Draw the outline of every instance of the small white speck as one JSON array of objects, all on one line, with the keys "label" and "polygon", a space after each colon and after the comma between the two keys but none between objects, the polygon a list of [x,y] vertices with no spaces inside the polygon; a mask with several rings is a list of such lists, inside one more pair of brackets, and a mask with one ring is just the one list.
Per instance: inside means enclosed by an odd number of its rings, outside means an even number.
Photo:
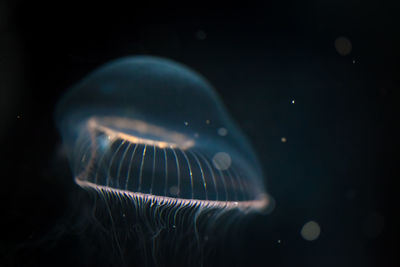
[{"label": "small white speck", "polygon": [[173,227],[175,230],[176,226],[177,225],[172,225],[172,229]]},{"label": "small white speck", "polygon": [[295,100],[293,99],[291,102],[291,104],[295,104]]},{"label": "small white speck", "polygon": [[281,240],[276,241],[280,244],[281,242]]},{"label": "small white speck", "polygon": [[206,124],[210,124],[210,120],[206,120]]},{"label": "small white speck", "polygon": [[281,141],[282,143],[286,143],[287,142],[287,138],[285,137],[281,137]]},{"label": "small white speck", "polygon": [[352,60],[352,63],[355,64],[357,62],[354,60]]},{"label": "small white speck", "polygon": [[184,123],[185,126],[188,126],[189,123],[186,121]]},{"label": "small white speck", "polygon": [[22,117],[19,115],[17,115],[17,119],[20,119]]}]

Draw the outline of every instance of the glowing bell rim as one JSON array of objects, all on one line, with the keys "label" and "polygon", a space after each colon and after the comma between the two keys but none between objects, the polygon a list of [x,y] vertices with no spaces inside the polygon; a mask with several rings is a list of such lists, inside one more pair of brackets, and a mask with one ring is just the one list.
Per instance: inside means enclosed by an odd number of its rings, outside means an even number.
[{"label": "glowing bell rim", "polygon": [[[160,148],[165,148],[167,147],[174,148],[178,147],[182,149],[187,149],[194,146],[194,141],[188,138],[184,135],[179,133],[167,130],[161,127],[150,124],[144,122],[139,120],[116,117],[108,116],[106,117],[100,117],[102,118],[94,117],[90,118],[87,123],[90,132],[96,130],[104,132],[111,138],[120,138],[128,141],[135,144],[141,144],[152,145],[156,146]],[[156,136],[161,136],[171,141],[162,141],[143,138],[128,134],[121,131],[117,131],[106,125],[107,124],[116,127],[134,130],[142,133],[146,134],[150,133]]]},{"label": "glowing bell rim", "polygon": [[251,211],[253,210],[262,211],[266,210],[270,203],[269,199],[267,195],[263,193],[259,195],[257,199],[252,200],[240,201],[232,201],[212,200],[190,199],[178,198],[163,196],[153,195],[149,194],[118,189],[113,188],[99,185],[86,181],[75,179],[77,184],[84,188],[92,188],[98,191],[104,191],[124,196],[133,199],[135,199],[147,202],[152,202],[157,205],[169,204],[173,204],[179,206],[187,206],[209,208],[220,208],[226,210],[231,210],[236,209],[246,211]]}]

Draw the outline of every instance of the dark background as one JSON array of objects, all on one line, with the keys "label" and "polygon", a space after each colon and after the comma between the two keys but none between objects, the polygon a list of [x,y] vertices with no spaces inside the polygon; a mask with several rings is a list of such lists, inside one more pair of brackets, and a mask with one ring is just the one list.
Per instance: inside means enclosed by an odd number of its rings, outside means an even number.
[{"label": "dark background", "polygon": [[[275,198],[276,206],[271,214],[256,216],[244,226],[245,236],[237,242],[243,258],[236,265],[257,266],[398,266],[396,232],[399,223],[395,216],[398,206],[396,181],[400,173],[396,158],[399,150],[398,133],[394,131],[398,123],[400,35],[396,16],[400,8],[389,1],[320,1],[267,2],[253,5],[243,1],[240,5],[197,2],[186,5],[133,2],[126,6],[116,2],[86,4],[63,1],[39,4],[35,1],[0,1],[0,82],[2,171],[0,185],[2,204],[0,242],[0,266],[11,266],[19,264],[20,251],[29,241],[44,235],[66,211],[71,191],[75,186],[64,162],[59,159],[60,141],[52,116],[55,104],[64,91],[96,67],[110,60],[127,55],[146,54],[162,56],[179,61],[202,73],[213,84],[231,113],[253,144],[265,171],[267,191]],[[41,262],[79,264],[79,252],[65,244],[57,247],[31,254],[27,264],[37,265]],[[300,234],[303,225],[312,219],[321,226],[321,235],[314,241],[304,240]],[[343,49],[335,47],[335,39],[345,37],[351,42],[351,51],[345,55],[339,54]],[[280,142],[283,136],[288,142]]]}]

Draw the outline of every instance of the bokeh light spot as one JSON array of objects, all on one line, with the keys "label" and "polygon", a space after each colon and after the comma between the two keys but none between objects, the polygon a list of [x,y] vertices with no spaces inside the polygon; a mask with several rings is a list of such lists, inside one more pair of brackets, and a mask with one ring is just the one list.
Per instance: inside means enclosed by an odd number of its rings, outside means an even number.
[{"label": "bokeh light spot", "polygon": [[345,56],[350,54],[352,50],[352,45],[351,41],[347,38],[342,36],[343,37],[338,37],[335,41],[335,46],[336,50],[341,56]]},{"label": "bokeh light spot", "polygon": [[216,169],[217,168],[219,170],[227,170],[231,165],[232,160],[229,154],[225,152],[219,152],[215,154],[213,158],[213,163]]},{"label": "bokeh light spot", "polygon": [[320,227],[318,223],[314,221],[309,221],[303,226],[300,233],[303,238],[308,241],[312,241],[317,239],[319,236],[321,231]]},{"label": "bokeh light spot", "polygon": [[228,134],[228,130],[226,128],[220,127],[222,128],[219,128],[217,132],[218,132],[218,135],[222,136],[226,136]]},{"label": "bokeh light spot", "polygon": [[207,36],[207,34],[202,30],[200,30],[196,32],[196,38],[199,40],[205,40]]}]

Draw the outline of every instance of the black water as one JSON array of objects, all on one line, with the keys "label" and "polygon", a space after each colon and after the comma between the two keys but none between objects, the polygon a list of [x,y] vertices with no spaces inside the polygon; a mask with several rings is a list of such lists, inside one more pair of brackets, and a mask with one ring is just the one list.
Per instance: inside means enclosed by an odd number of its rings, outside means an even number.
[{"label": "black water", "polygon": [[[257,216],[243,226],[244,237],[236,241],[242,258],[234,261],[230,254],[224,255],[225,265],[252,266],[396,266],[397,204],[395,181],[400,172],[395,158],[399,144],[395,130],[399,112],[399,41],[395,4],[353,1],[272,3],[263,5],[218,6],[201,3],[191,8],[180,6],[132,3],[126,7],[113,2],[97,8],[64,1],[44,4],[28,1],[6,1],[0,5],[0,55],[2,176],[1,185],[2,210],[0,248],[0,266],[22,265],[37,266],[90,265],[90,259],[85,258],[89,249],[96,251],[95,244],[90,248],[78,245],[88,236],[65,234],[54,247],[37,244],[33,250],[27,245],[32,240],[41,240],[66,212],[71,194],[77,190],[59,148],[60,140],[53,121],[54,105],[66,88],[106,61],[125,55],[148,54],[166,57],[182,62],[203,74],[215,87],[231,113],[253,144],[263,166],[268,191],[276,200],[275,210],[268,216]],[[322,230],[316,241],[303,240],[301,229],[309,221],[316,221]],[[231,243],[237,239],[230,236]]]}]

